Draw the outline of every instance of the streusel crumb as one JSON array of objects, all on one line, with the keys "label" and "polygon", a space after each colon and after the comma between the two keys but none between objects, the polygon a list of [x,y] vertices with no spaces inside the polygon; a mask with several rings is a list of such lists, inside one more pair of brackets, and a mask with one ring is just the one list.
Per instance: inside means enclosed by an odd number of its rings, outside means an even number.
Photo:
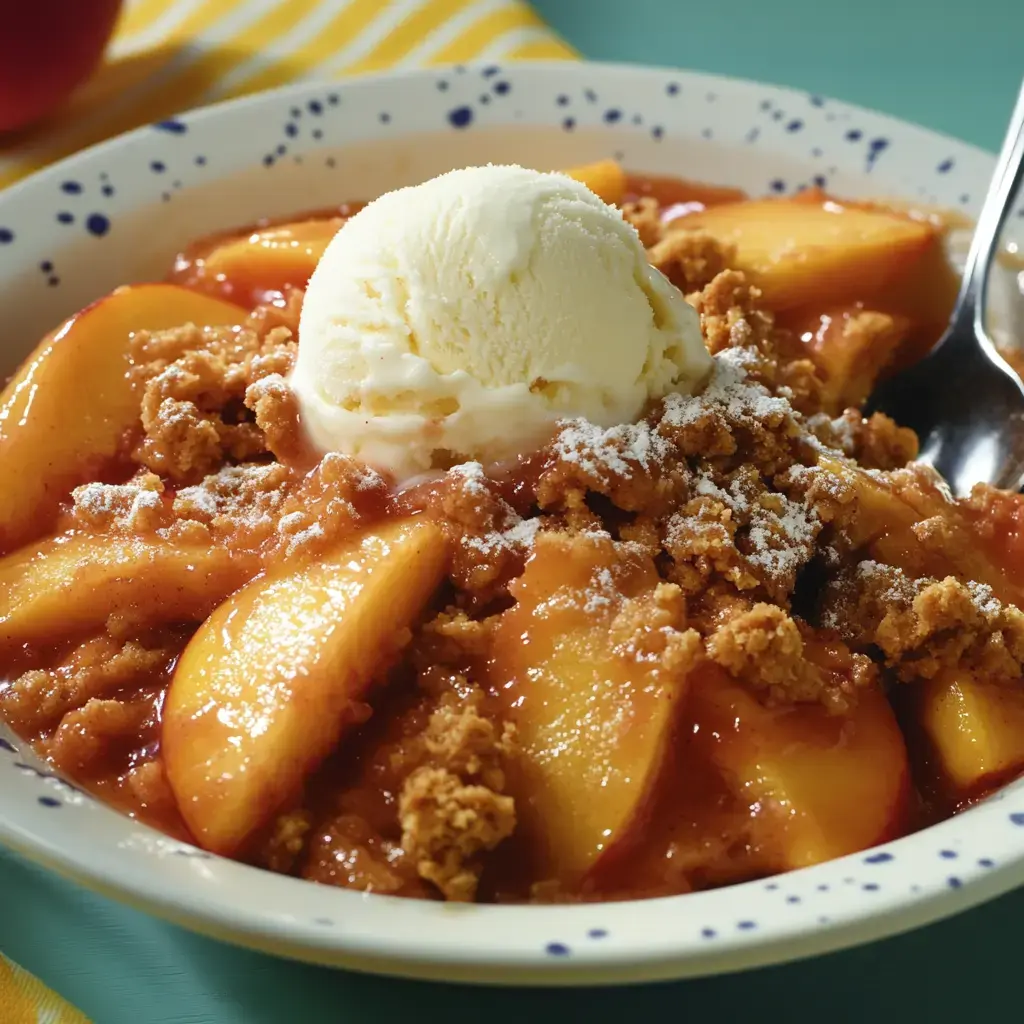
[{"label": "streusel crumb", "polygon": [[885,414],[875,413],[865,419],[857,409],[850,408],[832,420],[824,414],[808,419],[808,426],[821,441],[843,451],[845,455],[856,460],[863,468],[889,470],[903,467],[917,456],[918,442],[916,434],[910,429],[901,427]]},{"label": "streusel crumb", "polygon": [[89,701],[113,698],[126,688],[137,686],[161,674],[176,652],[177,644],[146,646],[136,640],[123,642],[104,634],[87,641],[73,649],[66,659],[50,669],[32,669],[10,681],[0,684],[0,713],[22,735],[32,737],[44,734],[71,712],[80,709]]},{"label": "streusel crumb", "polygon": [[664,233],[664,226],[662,222],[660,206],[657,200],[649,196],[644,196],[635,201],[626,203],[622,206],[622,213],[625,220],[635,228],[645,249],[649,249],[660,241]]},{"label": "streusel crumb", "polygon": [[312,826],[311,815],[307,810],[301,809],[276,816],[269,835],[264,842],[262,849],[255,854],[254,860],[269,870],[289,875],[295,869],[305,848],[308,834]]},{"label": "streusel crumb", "polygon": [[850,657],[849,672],[838,675],[810,658],[805,641],[813,634],[808,626],[794,619],[778,606],[761,603],[725,622],[708,640],[708,655],[737,679],[753,689],[767,692],[773,700],[780,702],[820,702],[831,708],[845,710],[858,688],[877,682],[870,659],[863,656]]},{"label": "streusel crumb", "polygon": [[932,678],[943,669],[964,668],[992,681],[1020,683],[1024,662],[1024,612],[997,600],[988,586],[955,579],[910,578],[902,569],[864,560],[853,569],[837,578],[825,590],[821,621],[844,636],[852,646],[863,649],[874,646],[884,654],[886,664],[905,682]]},{"label": "streusel crumb", "polygon": [[141,422],[143,436],[132,455],[139,464],[178,483],[190,483],[217,469],[225,459],[243,461],[269,451],[262,429],[252,420],[244,404],[247,388],[266,377],[288,371],[295,356],[294,336],[302,296],[293,294],[284,310],[272,306],[258,307],[239,327],[201,328],[191,325],[155,333],[142,332],[135,338],[134,377],[142,387]]},{"label": "streusel crumb", "polygon": [[668,229],[660,239],[647,248],[648,260],[686,295],[704,288],[718,275],[728,268],[736,257],[734,248],[720,242],[704,230],[697,229],[689,230],[685,228],[685,217],[681,227]]},{"label": "streusel crumb", "polygon": [[483,785],[468,784],[448,769],[425,767],[419,769],[408,778],[399,799],[399,817],[402,828],[402,847],[415,860],[420,876],[436,885],[446,899],[454,901],[471,901],[476,893],[481,867],[477,859],[479,854],[493,849],[513,832],[516,819],[512,797],[500,795]]}]

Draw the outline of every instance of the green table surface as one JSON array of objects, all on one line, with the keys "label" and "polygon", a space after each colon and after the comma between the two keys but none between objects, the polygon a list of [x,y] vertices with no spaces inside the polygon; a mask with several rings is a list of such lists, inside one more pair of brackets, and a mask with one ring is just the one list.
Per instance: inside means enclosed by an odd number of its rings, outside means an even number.
[{"label": "green table surface", "polygon": [[[763,1016],[791,1021],[934,1021],[1016,1019],[1020,1017],[1017,937],[1024,914],[1024,890],[927,929],[845,953],[733,976],[662,985],[584,991],[494,990],[380,979],[283,962],[206,940],[77,888],[8,854],[0,853],[0,950],[33,972],[101,1024],[299,1024],[307,1022],[417,1021],[638,1020],[676,1019],[730,1021]],[[537,9],[588,58],[673,65],[778,83],[863,104],[995,150],[1024,69],[1024,0],[864,0],[850,7],[826,0],[535,0]]]}]

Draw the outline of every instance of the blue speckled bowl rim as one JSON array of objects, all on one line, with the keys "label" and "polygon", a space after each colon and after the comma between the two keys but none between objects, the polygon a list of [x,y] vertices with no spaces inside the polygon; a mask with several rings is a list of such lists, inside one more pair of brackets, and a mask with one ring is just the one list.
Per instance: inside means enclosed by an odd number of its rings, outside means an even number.
[{"label": "blue speckled bowl rim", "polygon": [[[287,957],[409,976],[481,982],[604,983],[710,974],[825,952],[913,928],[996,896],[1024,882],[1024,786],[1015,783],[964,814],[873,850],[767,880],[685,896],[643,901],[554,907],[452,906],[326,889],[221,859],[171,841],[103,807],[62,780],[0,728],[0,771],[13,770],[12,782],[0,791],[0,837],[15,850],[95,889],[208,934]],[[949,175],[955,161],[969,165],[967,177],[974,193],[983,188],[992,157],[971,146],[869,111],[787,89],[671,69],[541,62],[497,69],[516,85],[559,83],[566,89],[597,83],[601,90],[677,86],[712,96],[715,92],[770,96],[777,104],[827,110],[858,125],[867,145],[868,165],[898,137],[939,156],[932,164],[935,175]],[[334,84],[304,84],[216,105],[163,124],[160,135],[182,135],[220,119],[240,118],[245,112],[312,102],[331,90],[356,101],[380,91],[425,89],[456,73],[494,79],[494,65],[392,72]],[[0,220],[74,173],[72,169],[147,145],[157,134],[151,126],[96,146],[0,193]],[[91,829],[117,840],[95,841],[92,856],[82,848],[93,843]],[[963,205],[970,210],[974,201],[965,191]],[[926,186],[918,195],[933,199]]]}]

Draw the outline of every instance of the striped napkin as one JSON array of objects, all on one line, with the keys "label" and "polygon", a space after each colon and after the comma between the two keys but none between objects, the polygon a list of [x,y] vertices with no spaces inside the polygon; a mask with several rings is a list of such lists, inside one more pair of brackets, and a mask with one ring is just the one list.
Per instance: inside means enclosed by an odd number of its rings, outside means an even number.
[{"label": "striped napkin", "polygon": [[[476,60],[569,59],[577,55],[521,0],[128,0],[104,64],[58,117],[0,147],[0,188],[71,153],[125,131],[193,107],[305,79],[325,80],[398,66],[432,65]],[[85,1017],[0,954],[0,1023],[5,1024],[89,1024]]]},{"label": "striped napkin", "polygon": [[0,187],[83,148],[146,123],[161,120],[186,109],[305,79],[325,80],[397,66],[433,65],[474,60],[563,59],[577,56],[522,0],[128,0],[105,63],[58,117],[6,146],[0,140]]},{"label": "striped napkin", "polygon": [[0,1020],[5,1024],[89,1024],[88,1019],[30,975],[23,971],[0,954]]}]

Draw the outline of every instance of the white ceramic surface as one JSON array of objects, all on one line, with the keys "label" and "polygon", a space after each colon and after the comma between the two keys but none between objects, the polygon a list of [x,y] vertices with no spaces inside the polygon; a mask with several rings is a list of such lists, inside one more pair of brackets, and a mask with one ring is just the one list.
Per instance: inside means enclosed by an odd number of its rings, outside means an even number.
[{"label": "white ceramic surface", "polygon": [[[176,249],[195,236],[257,219],[364,197],[462,165],[494,160],[553,168],[615,154],[631,169],[671,173],[777,195],[819,181],[841,195],[898,196],[974,211],[994,160],[973,147],[879,115],[817,97],[761,85],[675,71],[580,64],[435,69],[276,92],[183,116],[90,150],[0,194],[0,301],[5,314],[0,364],[9,371],[43,333],[65,316],[116,285],[161,276]],[[1024,782],[1013,784],[965,814],[875,850],[768,880],[693,895],[640,902],[557,907],[459,906],[362,895],[261,872],[169,840],[100,805],[55,777],[0,726],[0,839],[26,855],[109,895],[206,933],[285,956],[418,977],[500,982],[599,983],[712,973],[822,952],[904,930],[981,902],[1024,882]],[[999,298],[1001,323],[1013,323],[1008,276]],[[1014,229],[1024,236],[1022,211],[1015,212]]]}]

